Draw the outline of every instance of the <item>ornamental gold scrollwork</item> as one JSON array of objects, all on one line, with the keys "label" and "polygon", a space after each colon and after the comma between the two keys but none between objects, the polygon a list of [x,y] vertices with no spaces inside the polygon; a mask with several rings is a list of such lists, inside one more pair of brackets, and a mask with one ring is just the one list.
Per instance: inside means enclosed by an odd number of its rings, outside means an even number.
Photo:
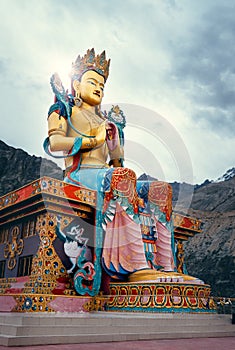
[{"label": "ornamental gold scrollwork", "polygon": [[177,244],[177,255],[178,263],[177,270],[179,273],[183,273],[184,256],[184,249],[182,241],[178,241]]},{"label": "ornamental gold scrollwork", "polygon": [[89,312],[96,311],[103,311],[105,310],[105,306],[107,299],[108,301],[107,297],[103,296],[102,292],[100,292],[99,295],[93,297],[86,303],[83,306],[84,309]]},{"label": "ornamental gold scrollwork", "polygon": [[20,230],[18,226],[14,226],[11,231],[11,233],[8,241],[4,249],[4,256],[7,260],[8,258],[8,268],[9,270],[13,270],[15,268],[16,264],[16,255],[21,255],[24,247],[24,243],[22,239],[20,237],[19,239],[20,231]]}]

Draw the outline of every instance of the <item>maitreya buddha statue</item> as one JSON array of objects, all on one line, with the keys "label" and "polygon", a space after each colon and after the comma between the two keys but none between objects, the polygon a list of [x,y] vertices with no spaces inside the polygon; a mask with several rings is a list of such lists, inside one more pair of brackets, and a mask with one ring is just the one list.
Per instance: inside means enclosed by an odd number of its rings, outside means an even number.
[{"label": "maitreya buddha statue", "polygon": [[[165,182],[151,181],[137,181],[134,171],[124,167],[124,128],[126,123],[125,116],[118,106],[114,106],[108,113],[101,112],[101,102],[104,94],[105,84],[109,74],[110,60],[106,60],[105,51],[96,56],[94,49],[90,49],[83,57],[78,56],[72,66],[71,81],[71,94],[67,93],[63,87],[58,75],[54,74],[51,79],[51,85],[56,97],[55,102],[49,109],[48,118],[48,138],[44,148],[54,151],[63,151],[65,156],[66,172],[65,182],[89,188],[97,191],[97,212],[95,224],[96,235],[102,235],[102,246],[98,255],[100,260],[95,267],[96,271],[101,265],[104,272],[113,279],[132,282],[141,281],[171,281],[201,283],[196,278],[177,273],[175,265],[174,248],[174,237],[172,219],[172,193],[171,186]],[[96,291],[99,289],[101,274],[95,271],[96,279]]]}]

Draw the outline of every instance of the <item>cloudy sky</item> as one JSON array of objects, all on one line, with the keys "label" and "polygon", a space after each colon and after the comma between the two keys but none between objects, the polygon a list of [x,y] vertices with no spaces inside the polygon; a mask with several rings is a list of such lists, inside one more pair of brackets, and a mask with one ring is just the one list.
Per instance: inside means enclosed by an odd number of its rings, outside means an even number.
[{"label": "cloudy sky", "polygon": [[1,19],[0,24],[1,133],[0,139],[12,146],[23,149],[32,155],[43,156],[42,142],[47,135],[47,111],[54,98],[49,83],[50,75],[56,71],[60,74],[65,86],[69,87],[68,75],[72,63],[79,53],[83,55],[88,48],[94,47],[98,53],[105,49],[107,56],[111,58],[110,74],[105,90],[104,105],[119,104],[125,113],[127,120],[126,135],[127,165],[134,168],[138,173],[145,172],[164,180],[171,181],[175,180],[201,184],[206,179],[216,179],[235,164],[235,0],[101,0],[97,1],[91,0],[0,0]]}]

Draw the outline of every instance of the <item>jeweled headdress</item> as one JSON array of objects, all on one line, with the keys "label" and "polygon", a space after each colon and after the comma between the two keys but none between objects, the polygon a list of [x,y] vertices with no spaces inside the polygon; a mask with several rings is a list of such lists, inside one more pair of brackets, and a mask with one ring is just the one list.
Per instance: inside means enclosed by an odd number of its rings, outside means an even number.
[{"label": "jeweled headdress", "polygon": [[100,74],[104,77],[105,81],[107,80],[109,74],[109,70],[110,60],[106,60],[105,50],[99,55],[97,55],[96,57],[94,47],[90,50],[88,49],[86,54],[82,58],[79,54],[76,60],[72,65],[72,69],[71,76],[72,80],[78,79],[79,80],[84,73],[89,70],[93,70]]}]

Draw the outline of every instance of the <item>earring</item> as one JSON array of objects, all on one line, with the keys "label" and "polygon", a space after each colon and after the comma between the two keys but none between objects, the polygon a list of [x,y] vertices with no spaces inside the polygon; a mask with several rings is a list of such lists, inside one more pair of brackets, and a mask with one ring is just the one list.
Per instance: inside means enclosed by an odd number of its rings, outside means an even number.
[{"label": "earring", "polygon": [[74,97],[74,100],[75,106],[80,107],[81,107],[81,106],[83,102],[83,100],[79,97],[78,93],[76,93],[76,97]]}]

